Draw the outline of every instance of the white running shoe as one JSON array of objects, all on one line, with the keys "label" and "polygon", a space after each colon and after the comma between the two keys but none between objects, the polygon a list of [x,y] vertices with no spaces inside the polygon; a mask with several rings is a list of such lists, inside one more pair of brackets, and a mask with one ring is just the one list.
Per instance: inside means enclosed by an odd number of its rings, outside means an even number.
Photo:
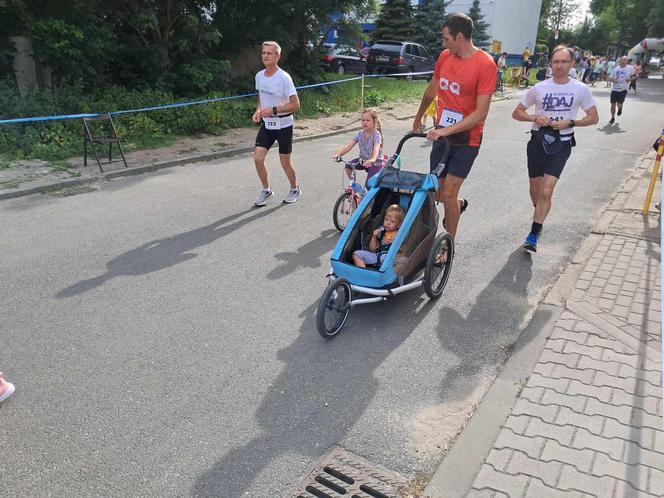
[{"label": "white running shoe", "polygon": [[290,189],[289,193],[283,200],[283,202],[288,204],[293,203],[295,203],[298,199],[301,193],[300,187],[298,185],[298,187],[291,189]]},{"label": "white running shoe", "polygon": [[13,394],[15,390],[15,386],[11,383],[6,381],[3,379],[2,383],[4,388],[1,394],[0,395],[0,402],[4,401],[5,400]]},{"label": "white running shoe", "polygon": [[255,202],[255,206],[265,206],[268,199],[274,195],[274,193],[272,189],[267,190],[263,189],[260,192],[258,197]]}]

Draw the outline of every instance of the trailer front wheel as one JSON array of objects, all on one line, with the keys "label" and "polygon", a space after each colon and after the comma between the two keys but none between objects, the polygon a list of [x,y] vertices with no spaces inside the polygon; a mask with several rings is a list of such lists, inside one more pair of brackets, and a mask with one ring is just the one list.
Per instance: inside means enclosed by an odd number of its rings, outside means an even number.
[{"label": "trailer front wheel", "polygon": [[318,305],[316,321],[318,332],[328,340],[338,334],[344,325],[349,315],[351,307],[350,303],[352,296],[352,292],[350,284],[346,279],[341,278],[333,280],[323,294]]}]

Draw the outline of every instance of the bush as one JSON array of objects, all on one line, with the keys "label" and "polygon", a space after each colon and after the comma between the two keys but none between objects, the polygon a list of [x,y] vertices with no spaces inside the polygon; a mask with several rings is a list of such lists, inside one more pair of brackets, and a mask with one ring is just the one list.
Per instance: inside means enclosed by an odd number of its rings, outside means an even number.
[{"label": "bush", "polygon": [[[119,134],[127,141],[127,150],[165,145],[182,136],[223,133],[225,129],[252,126],[251,117],[256,105],[256,96],[246,98],[167,109],[114,115]],[[152,107],[177,101],[172,93],[158,89],[130,90],[117,86],[112,86],[90,93],[75,85],[60,88],[57,92],[43,91],[33,93],[24,98],[19,97],[12,85],[0,81],[0,119],[23,117],[108,112]],[[50,160],[66,159],[83,153],[83,129],[80,119],[8,125],[0,125],[0,154],[8,160],[27,158]],[[300,90],[301,110],[297,116],[312,118],[337,112],[360,111],[360,80],[331,85],[324,91],[320,88]],[[375,106],[385,102],[407,98],[421,98],[426,82],[411,82],[389,78],[368,79],[364,106]],[[243,88],[208,94],[209,99],[246,93],[249,80],[237,81]],[[345,78],[337,75],[329,75],[330,80]]]},{"label": "bush", "polygon": [[365,105],[367,106],[374,107],[378,106],[385,101],[385,97],[383,95],[380,91],[370,91],[365,96]]}]

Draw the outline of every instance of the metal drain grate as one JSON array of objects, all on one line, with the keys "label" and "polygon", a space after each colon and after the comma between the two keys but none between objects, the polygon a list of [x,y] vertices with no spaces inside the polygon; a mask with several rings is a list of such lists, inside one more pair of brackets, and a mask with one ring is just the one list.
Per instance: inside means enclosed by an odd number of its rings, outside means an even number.
[{"label": "metal drain grate", "polygon": [[335,498],[339,497],[352,498],[395,498],[399,496],[399,490],[408,487],[408,480],[400,474],[386,469],[370,462],[339,447],[334,446],[297,487],[293,493],[289,494],[287,498]]}]

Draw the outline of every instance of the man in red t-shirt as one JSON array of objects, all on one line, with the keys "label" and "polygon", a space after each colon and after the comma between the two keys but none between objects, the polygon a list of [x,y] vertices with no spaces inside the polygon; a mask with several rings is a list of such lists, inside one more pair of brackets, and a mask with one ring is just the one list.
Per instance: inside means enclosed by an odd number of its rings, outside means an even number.
[{"label": "man in red t-shirt", "polygon": [[427,138],[434,142],[430,158],[430,168],[432,172],[438,165],[444,148],[442,143],[435,140],[445,136],[451,143],[450,155],[439,178],[438,200],[444,204],[445,216],[443,223],[447,231],[455,238],[460,215],[468,206],[467,200],[458,197],[461,186],[468,174],[479,151],[484,123],[489,110],[492,96],[495,90],[497,67],[490,55],[474,46],[472,39],[473,21],[466,14],[459,13],[450,15],[442,27],[443,49],[436,63],[433,77],[426,89],[413,123],[413,130],[419,132],[423,115],[433,99],[437,98],[438,109],[435,129],[429,130]]}]

